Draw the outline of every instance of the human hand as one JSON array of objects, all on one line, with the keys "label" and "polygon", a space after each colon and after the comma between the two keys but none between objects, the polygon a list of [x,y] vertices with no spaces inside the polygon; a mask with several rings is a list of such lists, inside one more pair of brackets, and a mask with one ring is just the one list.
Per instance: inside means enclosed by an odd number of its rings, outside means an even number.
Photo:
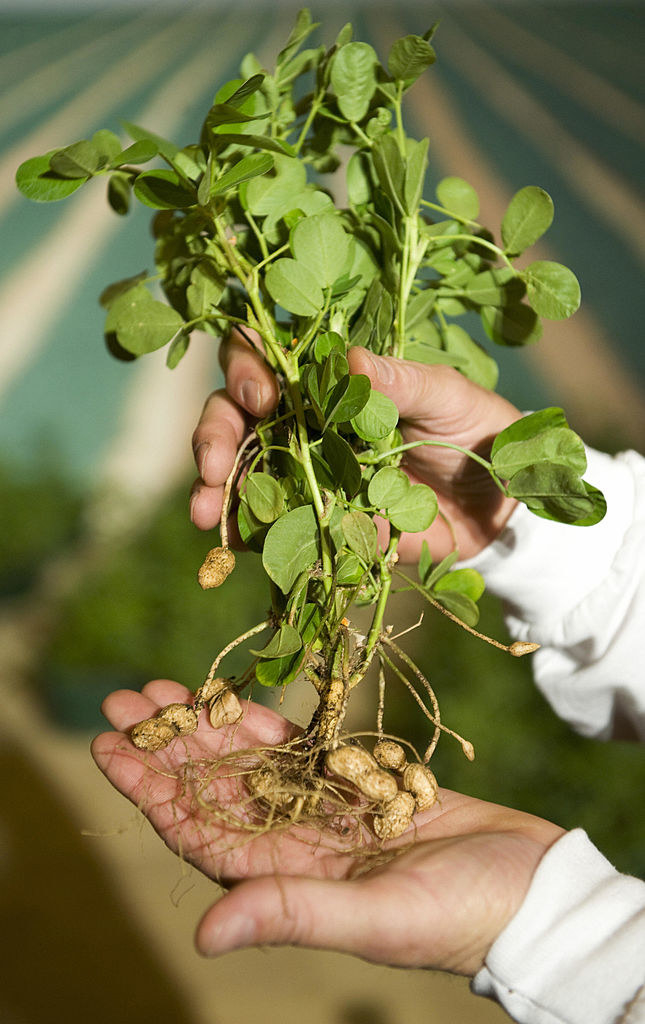
[{"label": "human hand", "polygon": [[[98,735],[92,749],[96,762],[115,787],[141,808],[165,843],[206,874],[233,888],[207,911],[197,930],[197,947],[204,955],[217,955],[246,946],[287,944],[347,952],[371,961],[404,967],[425,967],[472,975],[481,967],[492,944],[520,906],[541,856],[564,832],[557,826],[528,814],[441,789],[436,806],[415,816],[413,826],[399,839],[385,845],[387,850],[402,848],[397,856],[357,876],[357,859],[327,836],[308,835],[302,826],[276,834],[264,833],[240,844],[224,825],[196,814],[192,796],[181,782],[187,759],[214,758],[229,750],[283,742],[296,728],[272,711],[248,702],[241,724],[214,731],[203,714],[197,732],[152,756],[136,749],[123,731]],[[119,690],[106,699],[104,712],[116,730],[128,730],[136,721],[154,715],[162,705],[190,698],[187,689],[168,681],[154,681],[140,693]],[[208,795],[224,804],[230,795],[230,779],[209,783]]]},{"label": "human hand", "polygon": [[[521,414],[504,398],[475,384],[449,366],[427,365],[376,355],[358,347],[348,352],[350,372],[367,374],[374,388],[389,396],[400,410],[400,427],[405,443],[429,439],[456,444],[487,457],[494,437]],[[224,483],[233,463],[234,455],[248,428],[248,417],[265,417],[275,406],[279,397],[276,379],[261,357],[240,335],[234,335],[221,346],[221,359],[227,386],[208,398],[192,441],[200,477],[194,486],[191,499],[191,518],[200,529],[212,529],[219,523]],[[461,559],[472,557],[490,543],[500,532],[517,503],[501,493],[485,470],[460,452],[443,447],[424,446],[409,450],[402,465],[413,482],[424,482],[436,490],[441,514],[426,533],[403,534],[398,549],[402,561],[417,562],[424,539],[428,542],[434,560],[440,560],[453,549],[452,525]]]}]

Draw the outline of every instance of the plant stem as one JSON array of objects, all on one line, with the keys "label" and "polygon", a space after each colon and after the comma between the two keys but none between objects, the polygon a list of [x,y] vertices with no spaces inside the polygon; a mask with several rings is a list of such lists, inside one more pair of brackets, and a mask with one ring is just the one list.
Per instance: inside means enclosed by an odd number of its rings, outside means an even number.
[{"label": "plant stem", "polygon": [[479,464],[487,471],[496,485],[503,494],[508,497],[507,489],[496,475],[489,462],[471,450],[449,442],[426,439],[400,445],[379,454],[370,456],[361,454],[358,458],[361,464],[375,464],[386,458],[415,448],[424,446],[443,447],[460,452]]}]

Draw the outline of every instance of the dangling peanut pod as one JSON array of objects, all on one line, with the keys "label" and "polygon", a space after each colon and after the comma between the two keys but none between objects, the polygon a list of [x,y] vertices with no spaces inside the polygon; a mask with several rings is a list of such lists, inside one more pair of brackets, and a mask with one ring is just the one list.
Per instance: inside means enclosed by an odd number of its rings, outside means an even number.
[{"label": "dangling peanut pod", "polygon": [[235,567],[235,554],[227,547],[216,547],[209,551],[198,573],[198,581],[203,590],[219,587],[227,578]]}]

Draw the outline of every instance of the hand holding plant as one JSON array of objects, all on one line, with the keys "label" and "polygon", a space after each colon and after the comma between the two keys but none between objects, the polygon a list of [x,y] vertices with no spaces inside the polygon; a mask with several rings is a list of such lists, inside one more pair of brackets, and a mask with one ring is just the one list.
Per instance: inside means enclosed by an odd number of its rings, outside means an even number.
[{"label": "hand holding plant", "polygon": [[[439,803],[416,816],[414,833],[397,842],[392,856],[384,860],[380,844],[368,839],[360,857],[330,824],[322,833],[298,824],[276,836],[257,835],[240,845],[238,825],[227,832],[226,825],[195,813],[195,803],[180,781],[201,762],[232,757],[234,751],[286,742],[295,733],[292,725],[268,709],[249,703],[241,726],[215,731],[203,720],[196,734],[153,755],[134,750],[126,737],[133,724],[172,702],[189,701],[191,694],[176,683],[155,680],[140,693],[121,691],[109,696],[103,710],[118,732],[104,733],[93,742],[94,757],[113,785],[139,806],[168,845],[196,867],[232,890],[207,911],[197,931],[197,947],[204,955],[218,955],[243,946],[290,944],[348,952],[371,961],[403,967],[426,967],[473,975],[481,966],[489,948],[520,905],[540,858],[562,833],[560,827],[528,814],[441,789]],[[211,780],[203,802],[226,806],[238,798],[227,780]],[[365,855],[375,857],[373,869],[365,873]]]}]

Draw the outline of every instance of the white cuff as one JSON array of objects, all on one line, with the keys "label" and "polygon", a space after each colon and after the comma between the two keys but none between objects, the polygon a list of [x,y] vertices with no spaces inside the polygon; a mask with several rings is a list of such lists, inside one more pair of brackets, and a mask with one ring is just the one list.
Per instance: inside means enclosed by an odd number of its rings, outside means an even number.
[{"label": "white cuff", "polygon": [[618,873],[592,844],[583,830],[577,829],[558,840],[540,862],[522,906],[492,946],[483,969],[472,979],[473,992],[496,999],[515,1020],[525,1024],[615,1024],[620,1021],[641,1022],[639,989],[645,980],[645,882]]}]

